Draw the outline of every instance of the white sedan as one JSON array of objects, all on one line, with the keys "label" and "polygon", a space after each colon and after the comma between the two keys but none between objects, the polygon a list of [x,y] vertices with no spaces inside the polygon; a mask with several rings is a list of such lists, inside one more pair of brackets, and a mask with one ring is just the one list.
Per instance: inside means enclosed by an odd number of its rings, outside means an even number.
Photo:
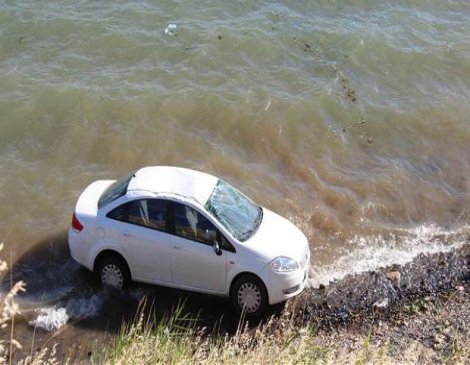
[{"label": "white sedan", "polygon": [[103,180],[94,182],[88,186],[78,199],[69,232],[69,247],[73,258],[82,265],[98,274],[102,284],[122,288],[131,280],[222,296],[230,297],[237,311],[246,313],[248,317],[258,316],[270,305],[281,302],[299,294],[304,288],[308,277],[310,254],[307,238],[294,224],[269,210],[256,204],[228,183],[209,174],[183,168],[158,166],[143,168],[119,180]]}]

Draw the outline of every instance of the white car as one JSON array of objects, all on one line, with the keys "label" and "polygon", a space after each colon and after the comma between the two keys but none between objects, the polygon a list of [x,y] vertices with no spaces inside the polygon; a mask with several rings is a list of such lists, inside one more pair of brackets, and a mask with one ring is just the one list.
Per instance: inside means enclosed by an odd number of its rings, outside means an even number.
[{"label": "white car", "polygon": [[258,316],[270,305],[281,302],[299,294],[304,288],[308,278],[310,254],[307,238],[296,226],[284,218],[256,204],[225,181],[209,174],[183,168],[158,166],[143,168],[119,180],[103,180],[94,182],[88,186],[78,199],[69,232],[69,245],[72,257],[82,265],[98,274],[103,284],[121,289],[131,280],[222,296],[230,297],[238,312],[243,312],[250,317]]}]

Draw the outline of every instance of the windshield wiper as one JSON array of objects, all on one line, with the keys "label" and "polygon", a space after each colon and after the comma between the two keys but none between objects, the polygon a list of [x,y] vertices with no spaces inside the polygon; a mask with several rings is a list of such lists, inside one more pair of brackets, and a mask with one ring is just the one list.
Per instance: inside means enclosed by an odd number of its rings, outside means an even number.
[{"label": "windshield wiper", "polygon": [[249,229],[251,230],[248,230],[244,232],[240,235],[239,240],[243,242],[244,241],[249,238],[253,234],[254,230],[253,229]]}]

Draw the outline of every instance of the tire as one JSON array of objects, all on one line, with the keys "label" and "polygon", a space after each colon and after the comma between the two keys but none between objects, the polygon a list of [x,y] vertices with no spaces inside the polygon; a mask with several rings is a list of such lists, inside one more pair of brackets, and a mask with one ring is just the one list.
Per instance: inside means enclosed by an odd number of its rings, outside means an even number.
[{"label": "tire", "polygon": [[99,278],[100,282],[102,286],[109,286],[114,288],[118,290],[121,290],[129,284],[130,280],[130,274],[129,269],[126,262],[122,259],[117,257],[108,257],[101,260],[98,266],[97,274]]},{"label": "tire", "polygon": [[244,275],[236,280],[233,285],[231,295],[231,299],[237,313],[247,318],[256,318],[262,315],[265,311],[268,305],[268,296],[266,288],[262,281],[254,275]]}]

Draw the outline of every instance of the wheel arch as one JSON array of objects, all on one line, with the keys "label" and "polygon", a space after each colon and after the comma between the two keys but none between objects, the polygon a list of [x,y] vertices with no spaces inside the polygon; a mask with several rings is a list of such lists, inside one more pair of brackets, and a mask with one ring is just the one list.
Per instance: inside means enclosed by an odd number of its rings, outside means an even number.
[{"label": "wheel arch", "polygon": [[96,256],[93,263],[93,272],[95,272],[96,274],[99,265],[102,260],[112,257],[121,260],[126,264],[128,271],[132,279],[132,273],[130,269],[130,267],[127,261],[124,256],[120,253],[112,249],[105,249],[101,251],[96,255]]}]

